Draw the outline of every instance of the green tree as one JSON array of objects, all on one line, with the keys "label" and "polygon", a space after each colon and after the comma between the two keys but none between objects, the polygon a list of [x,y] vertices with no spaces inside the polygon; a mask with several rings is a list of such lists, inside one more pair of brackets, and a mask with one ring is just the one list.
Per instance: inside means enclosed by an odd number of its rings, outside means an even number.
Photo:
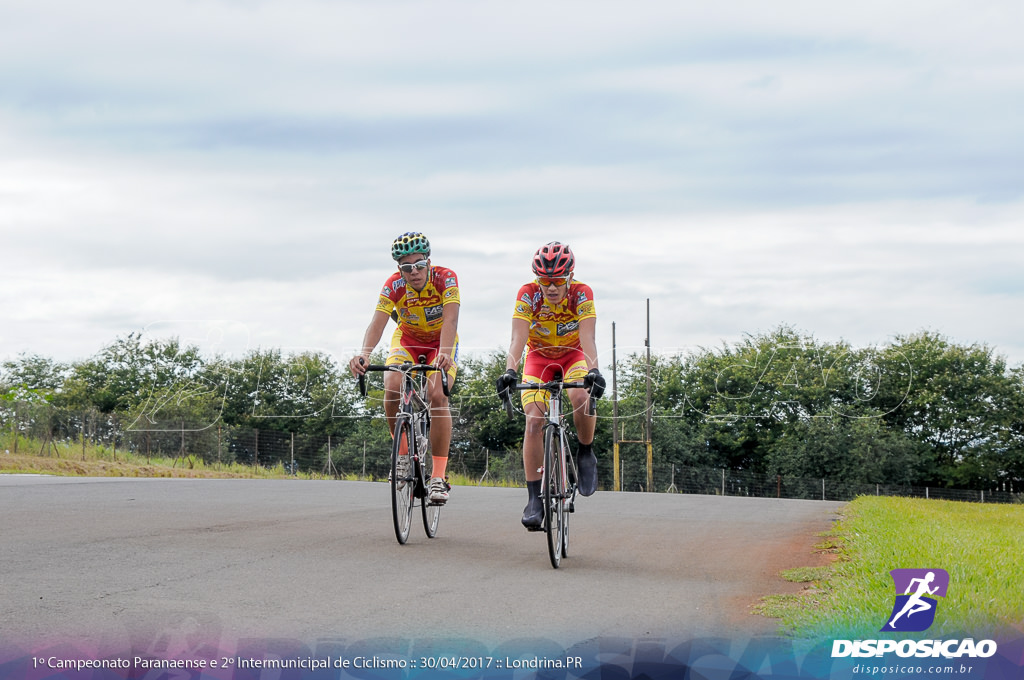
[{"label": "green tree", "polygon": [[887,423],[928,447],[933,457],[918,483],[939,486],[983,486],[994,483],[1007,475],[999,463],[1014,444],[1014,416],[1019,413],[1020,380],[1006,368],[1004,359],[985,345],[961,346],[936,333],[924,332],[899,338],[884,351],[882,367],[891,371],[910,369],[910,388],[899,402],[890,403],[885,416]]},{"label": "green tree", "polygon": [[316,353],[284,354],[277,349],[251,351],[238,360],[218,359],[207,368],[207,382],[223,386],[223,417],[226,424],[247,428],[309,433],[343,432],[351,428],[351,416],[355,415],[357,399],[355,383],[346,369],[339,369],[327,355]]},{"label": "green tree", "polygon": [[457,380],[452,392],[453,428],[453,448],[469,452],[484,449],[499,452],[520,450],[525,424],[525,420],[517,399],[513,395],[513,417],[509,418],[497,395],[495,385],[498,378],[505,370],[507,353],[498,351],[481,358],[468,357],[461,360]]},{"label": "green tree", "polygon": [[0,389],[7,390],[18,388],[32,391],[37,394],[53,394],[61,391],[68,374],[69,366],[37,354],[21,353],[16,359],[4,361],[0,373]]},{"label": "green tree", "polygon": [[147,401],[167,399],[167,395],[183,390],[191,394],[206,389],[197,382],[204,363],[197,347],[181,345],[177,338],[144,341],[141,333],[131,333],[103,349],[93,358],[73,365],[65,384],[60,405],[72,408],[94,407],[105,414],[117,411],[126,412],[140,409]]}]

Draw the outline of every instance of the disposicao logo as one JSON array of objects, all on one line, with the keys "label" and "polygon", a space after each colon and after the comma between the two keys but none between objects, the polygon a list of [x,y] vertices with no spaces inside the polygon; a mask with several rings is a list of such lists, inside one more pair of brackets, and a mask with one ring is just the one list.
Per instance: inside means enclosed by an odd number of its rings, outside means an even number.
[{"label": "disposicao logo", "polygon": [[[890,572],[893,579],[896,592],[894,606],[880,632],[919,632],[927,630],[934,622],[938,604],[937,597],[946,597],[950,579],[949,574],[943,569],[895,569]],[[983,640],[976,642],[971,638],[960,640],[893,640],[833,640],[832,657],[882,657],[893,652],[900,657],[988,658],[997,653],[997,643],[992,640]]]},{"label": "disposicao logo", "polygon": [[918,632],[925,631],[933,624],[938,604],[936,597],[945,597],[949,586],[949,574],[943,569],[895,569],[890,572],[894,582],[896,594],[894,606],[886,624],[881,628],[881,632]]}]

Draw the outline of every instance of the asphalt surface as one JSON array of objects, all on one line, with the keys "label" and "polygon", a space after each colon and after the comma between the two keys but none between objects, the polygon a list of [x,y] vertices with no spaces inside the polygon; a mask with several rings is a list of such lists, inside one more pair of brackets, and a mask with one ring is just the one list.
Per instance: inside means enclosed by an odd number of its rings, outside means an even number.
[{"label": "asphalt surface", "polygon": [[572,518],[570,554],[557,571],[550,566],[543,533],[527,533],[518,523],[526,497],[523,489],[455,487],[435,539],[427,539],[418,522],[404,547],[394,540],[388,487],[385,483],[278,480],[95,479],[0,475],[0,641],[32,647],[58,641],[97,645],[118,644],[169,654],[199,638],[213,643],[251,638],[280,638],[310,644],[325,640],[366,640],[383,637],[471,639],[486,645],[525,637],[566,644],[596,637],[659,638],[772,635],[778,623],[748,612],[760,596],[800,589],[778,577],[779,570],[824,563],[814,549],[842,503],[687,495],[600,492],[579,502]]}]

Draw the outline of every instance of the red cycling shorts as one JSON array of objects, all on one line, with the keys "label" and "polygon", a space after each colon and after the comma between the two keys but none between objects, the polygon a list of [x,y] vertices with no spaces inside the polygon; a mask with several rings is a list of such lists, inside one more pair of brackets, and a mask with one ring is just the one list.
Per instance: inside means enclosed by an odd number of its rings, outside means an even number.
[{"label": "red cycling shorts", "polygon": [[[529,351],[526,356],[523,372],[523,382],[531,382],[542,383],[554,379],[556,372],[560,372],[565,381],[581,380],[588,372],[585,356],[582,349],[576,348],[554,358],[544,356],[534,351]],[[522,403],[524,407],[531,403],[540,402],[546,404],[548,394],[542,390],[523,390],[521,394]]]}]

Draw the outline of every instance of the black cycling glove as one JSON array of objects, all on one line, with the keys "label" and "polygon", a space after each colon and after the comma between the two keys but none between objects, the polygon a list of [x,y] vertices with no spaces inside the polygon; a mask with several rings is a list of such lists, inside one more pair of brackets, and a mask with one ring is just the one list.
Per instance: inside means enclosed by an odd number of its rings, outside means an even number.
[{"label": "black cycling glove", "polygon": [[509,398],[509,391],[518,382],[516,371],[512,369],[509,369],[499,377],[496,382],[497,393],[503,400]]},{"label": "black cycling glove", "polygon": [[591,396],[595,399],[600,399],[604,392],[606,385],[605,379],[597,368],[590,370],[583,380],[584,387],[590,391]]}]

